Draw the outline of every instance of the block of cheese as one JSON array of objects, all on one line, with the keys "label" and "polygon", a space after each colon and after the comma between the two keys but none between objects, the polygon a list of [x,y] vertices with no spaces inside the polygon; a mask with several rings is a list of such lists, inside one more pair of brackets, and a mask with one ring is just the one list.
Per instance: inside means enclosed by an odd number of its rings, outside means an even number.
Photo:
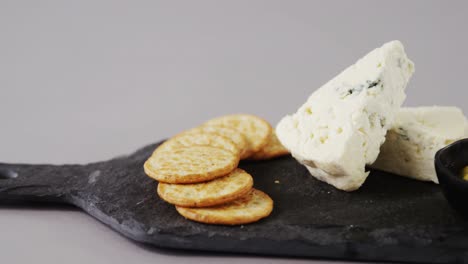
[{"label": "block of cheese", "polygon": [[365,170],[366,164],[373,164],[379,153],[380,146],[384,143],[387,130],[391,128],[396,114],[399,110],[405,98],[405,88],[414,71],[414,63],[410,61],[405,53],[403,45],[398,41],[392,41],[372,51],[314,92],[302,106],[294,114],[284,117],[278,124],[276,129],[277,135],[281,142],[299,162],[306,166],[313,176],[332,185],[341,190],[350,191],[358,189],[363,183],[369,174]]},{"label": "block of cheese", "polygon": [[466,118],[461,110],[455,107],[435,107],[428,107],[402,108],[398,114],[392,129],[387,134],[386,141],[381,148],[381,152],[377,160],[371,167],[398,175],[405,176],[419,180],[426,181],[438,182],[434,165],[434,158],[437,151],[451,143],[467,136],[468,127]]}]

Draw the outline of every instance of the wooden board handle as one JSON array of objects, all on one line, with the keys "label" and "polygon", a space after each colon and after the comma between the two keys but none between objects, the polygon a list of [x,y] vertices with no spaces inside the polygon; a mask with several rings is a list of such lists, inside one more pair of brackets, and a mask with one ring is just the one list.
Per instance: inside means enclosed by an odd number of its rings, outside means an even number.
[{"label": "wooden board handle", "polygon": [[67,203],[74,191],[79,188],[81,180],[87,171],[86,166],[78,165],[64,165],[60,166],[54,165],[39,165],[17,164],[10,164],[0,163],[0,204],[5,204],[21,202],[40,202]]}]

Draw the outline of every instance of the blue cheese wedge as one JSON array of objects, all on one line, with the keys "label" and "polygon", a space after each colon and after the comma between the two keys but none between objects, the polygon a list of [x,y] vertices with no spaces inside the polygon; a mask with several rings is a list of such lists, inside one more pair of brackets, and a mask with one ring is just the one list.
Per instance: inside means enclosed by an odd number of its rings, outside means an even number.
[{"label": "blue cheese wedge", "polygon": [[434,158],[437,151],[451,143],[460,139],[467,137],[468,126],[466,118],[461,110],[455,107],[435,107],[402,108],[398,114],[392,129],[388,132],[385,143],[381,148],[381,152],[377,160],[371,167],[377,169],[423,181],[431,181],[438,184],[434,163]]},{"label": "blue cheese wedge", "polygon": [[396,115],[406,97],[405,90],[407,84],[414,71],[414,64],[406,55],[402,44],[398,41],[392,41],[372,51],[314,92],[302,106],[294,114],[284,117],[277,126],[276,131],[281,142],[299,162],[306,166],[313,176],[342,190],[351,191],[358,189],[369,175],[364,166],[374,163],[379,153],[380,146],[384,143],[387,130],[391,128]]}]

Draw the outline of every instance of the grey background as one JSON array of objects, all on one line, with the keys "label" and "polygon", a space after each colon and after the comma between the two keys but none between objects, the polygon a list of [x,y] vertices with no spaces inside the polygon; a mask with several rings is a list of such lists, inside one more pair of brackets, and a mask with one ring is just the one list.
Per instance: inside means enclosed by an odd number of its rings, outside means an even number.
[{"label": "grey background", "polygon": [[[87,163],[131,152],[144,145],[162,139],[217,115],[239,112],[258,114],[275,123],[284,115],[295,110],[311,92],[369,51],[394,38],[404,42],[409,57],[416,63],[416,72],[408,88],[407,105],[456,105],[467,111],[465,83],[468,57],[467,17],[468,3],[462,1],[143,1],[0,1],[0,162],[53,163]],[[60,209],[2,208],[0,212],[0,253],[2,262],[9,263],[164,263],[182,263],[189,260],[195,263],[243,262],[271,263],[304,262],[299,260],[184,253],[145,248],[128,241],[79,211]]]}]

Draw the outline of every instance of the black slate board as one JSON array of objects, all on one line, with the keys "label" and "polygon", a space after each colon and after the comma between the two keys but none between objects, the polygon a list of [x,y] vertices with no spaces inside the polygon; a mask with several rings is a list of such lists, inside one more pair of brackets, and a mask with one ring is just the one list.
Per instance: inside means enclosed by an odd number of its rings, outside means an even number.
[{"label": "black slate board", "polygon": [[157,183],[145,176],[141,166],[158,144],[152,144],[131,155],[93,164],[56,166],[50,165],[0,164],[0,203],[5,204],[24,202],[57,202],[75,205],[125,236],[136,241],[167,248],[304,257],[373,261],[389,261],[431,263],[468,263],[468,222],[457,215],[449,206],[437,185],[420,182],[379,172],[373,171],[362,188],[354,193],[343,192],[316,180],[307,173],[306,169],[289,156],[264,162],[243,162],[239,165],[254,176],[255,187],[268,193],[275,202],[274,210],[271,216],[257,223],[235,227],[206,225],[189,221],[178,215],[174,207],[158,198],[155,191]]}]

